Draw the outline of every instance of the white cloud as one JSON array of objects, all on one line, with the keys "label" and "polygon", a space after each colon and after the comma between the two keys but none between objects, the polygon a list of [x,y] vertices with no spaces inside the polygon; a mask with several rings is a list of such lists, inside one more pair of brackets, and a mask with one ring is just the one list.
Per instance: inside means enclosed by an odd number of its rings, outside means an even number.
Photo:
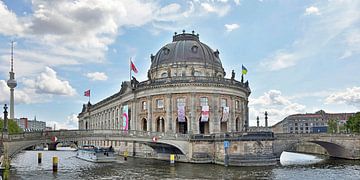
[{"label": "white cloud", "polygon": [[[28,104],[44,102],[48,101],[51,96],[47,95],[40,95],[36,93],[34,89],[28,88],[27,87],[23,88],[16,87],[14,92],[15,100],[14,98],[15,104]],[[8,86],[7,85],[5,80],[0,80],[0,103],[3,104],[9,104],[10,98],[10,90]]]},{"label": "white cloud", "polygon": [[351,88],[347,88],[346,90],[338,91],[340,92],[335,92],[331,94],[325,99],[325,103],[330,104],[345,104],[353,106],[358,107],[360,108],[360,87],[353,87]]},{"label": "white cloud", "polygon": [[240,3],[241,5],[240,0],[234,0],[234,2],[236,5],[240,5]]},{"label": "white cloud", "polygon": [[67,116],[65,120],[61,122],[53,121],[48,121],[46,122],[47,126],[52,127],[53,127],[54,123],[55,124],[56,128],[56,130],[63,129],[78,129],[78,119],[76,114],[69,114],[71,115]]},{"label": "white cloud", "polygon": [[265,69],[272,71],[275,71],[283,69],[296,65],[297,62],[300,57],[297,57],[297,55],[279,50],[274,54],[268,57],[261,62],[261,66]]},{"label": "white cloud", "polygon": [[226,24],[224,25],[226,29],[227,32],[230,32],[234,30],[239,28],[240,26],[238,24],[234,23],[232,24]]},{"label": "white cloud", "polygon": [[104,81],[108,79],[107,75],[103,72],[95,72],[91,73],[88,73],[84,75],[90,79],[90,80],[95,81]]},{"label": "white cloud", "polygon": [[[262,119],[265,119],[264,118],[264,112],[267,111],[268,113],[269,121],[269,125],[272,125],[282,120],[287,116],[292,114],[303,113],[305,110],[305,106],[294,102],[290,101],[290,98],[283,96],[282,95],[281,91],[277,90],[268,90],[270,91],[264,93],[264,95],[260,96],[257,98],[250,98],[249,100],[250,118],[250,125],[255,125],[256,123],[256,116],[258,116]],[[264,121],[262,120],[261,122],[264,126]]]},{"label": "white cloud", "polygon": [[[17,76],[19,77],[33,75],[40,73],[42,69],[48,66],[55,67],[71,65],[79,65],[85,63],[102,63],[107,60],[105,55],[108,51],[109,46],[116,41],[117,37],[122,33],[125,28],[142,26],[146,24],[150,24],[149,31],[157,33],[161,31],[173,31],[176,29],[188,27],[190,22],[197,18],[210,14],[215,14],[219,16],[223,16],[230,11],[230,3],[224,0],[208,2],[204,9],[201,1],[189,1],[184,5],[173,3],[162,5],[156,1],[127,0],[89,1],[82,0],[76,1],[67,0],[61,1],[33,0],[30,4],[32,11],[18,16],[9,10],[5,3],[0,0],[0,14],[2,18],[0,20],[0,34],[7,36],[17,36],[22,45],[14,51],[18,55],[15,59],[18,71]],[[8,62],[8,57],[0,57],[7,61],[0,61],[0,72],[7,73],[7,69],[3,68]],[[8,48],[4,51],[8,52]]]},{"label": "white cloud", "polygon": [[71,87],[70,83],[67,81],[58,79],[57,75],[55,71],[49,67],[46,67],[44,72],[41,73],[35,80],[31,79],[25,79],[23,83],[24,83],[24,85],[28,87],[36,90],[36,93],[43,94],[52,94],[56,95],[73,96],[77,93],[75,89]]},{"label": "white cloud", "polygon": [[305,15],[312,15],[310,14],[320,15],[320,13],[318,8],[314,6],[311,6],[305,9]]},{"label": "white cloud", "polygon": [[204,3],[201,3],[202,8],[207,12],[212,13],[214,13],[221,17],[225,15],[229,12],[230,8],[230,5],[226,4],[225,5],[211,4],[206,2],[202,2]]},{"label": "white cloud", "polygon": [[24,30],[23,27],[16,16],[16,14],[8,10],[8,9],[2,0],[1,2],[0,0],[0,25],[1,23],[0,30],[0,34],[9,35],[18,35],[22,34],[23,30]]},{"label": "white cloud", "polygon": [[268,57],[263,59],[260,63],[262,69],[275,71],[294,66],[300,61],[312,60],[316,61],[315,57],[320,54],[324,53],[327,50],[332,49],[332,53],[339,53],[338,58],[346,58],[356,53],[360,53],[360,47],[359,43],[351,43],[354,42],[358,42],[358,26],[360,19],[360,1],[324,1],[316,5],[320,8],[314,7],[309,7],[308,12],[315,14],[320,13],[318,9],[321,9],[321,16],[314,18],[302,18],[303,27],[299,27],[303,33],[303,35],[296,39],[292,44],[285,48],[281,48],[272,53]]}]

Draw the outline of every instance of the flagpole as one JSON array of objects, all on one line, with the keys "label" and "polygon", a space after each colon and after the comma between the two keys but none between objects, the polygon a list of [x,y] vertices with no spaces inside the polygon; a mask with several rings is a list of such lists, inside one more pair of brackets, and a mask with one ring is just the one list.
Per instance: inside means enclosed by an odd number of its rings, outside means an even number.
[{"label": "flagpole", "polygon": [[129,69],[130,73],[129,71],[130,78],[129,76],[130,80],[130,84],[131,82],[131,73],[132,75],[131,71],[131,67],[132,69],[131,64],[131,58],[130,56],[129,63]]}]

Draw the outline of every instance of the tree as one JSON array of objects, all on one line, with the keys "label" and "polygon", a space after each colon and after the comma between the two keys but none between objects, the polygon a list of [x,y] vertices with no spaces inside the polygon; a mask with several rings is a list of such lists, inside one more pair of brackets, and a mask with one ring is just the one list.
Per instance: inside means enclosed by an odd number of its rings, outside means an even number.
[{"label": "tree", "polygon": [[[22,131],[22,130],[15,121],[14,121],[10,119],[8,121],[8,130],[9,134],[14,134],[21,133]],[[0,118],[0,131],[2,132],[4,124],[4,120]]]},{"label": "tree", "polygon": [[328,133],[335,133],[337,130],[337,122],[334,120],[329,120],[328,123],[328,131],[327,129]]},{"label": "tree", "polygon": [[346,123],[346,126],[349,131],[353,133],[360,133],[360,112],[357,112],[354,116],[350,117]]}]

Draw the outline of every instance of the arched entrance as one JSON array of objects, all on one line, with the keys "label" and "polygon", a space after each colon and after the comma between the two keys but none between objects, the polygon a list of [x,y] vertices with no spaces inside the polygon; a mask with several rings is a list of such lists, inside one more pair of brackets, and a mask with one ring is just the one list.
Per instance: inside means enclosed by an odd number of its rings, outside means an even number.
[{"label": "arched entrance", "polygon": [[147,131],[147,121],[144,117],[141,121],[141,130],[143,131]]},{"label": "arched entrance", "polygon": [[176,119],[176,123],[177,121],[176,126],[176,131],[177,133],[186,134],[188,133],[187,123],[187,119],[185,116],[185,122],[179,122],[177,117]]},{"label": "arched entrance", "polygon": [[236,125],[236,131],[239,132],[240,130],[240,125],[241,127],[240,122],[239,116],[238,118],[237,116],[236,121],[235,127]]},{"label": "arched entrance", "polygon": [[164,119],[163,117],[158,117],[156,120],[156,131],[159,132],[164,132],[165,128],[165,124]]},{"label": "arched entrance", "polygon": [[221,122],[221,132],[227,132],[227,121],[223,122]]},{"label": "arched entrance", "polygon": [[199,119],[199,130],[200,134],[208,134],[210,133],[209,128],[209,123],[210,119],[209,117],[208,121],[204,122],[201,121],[201,116]]}]

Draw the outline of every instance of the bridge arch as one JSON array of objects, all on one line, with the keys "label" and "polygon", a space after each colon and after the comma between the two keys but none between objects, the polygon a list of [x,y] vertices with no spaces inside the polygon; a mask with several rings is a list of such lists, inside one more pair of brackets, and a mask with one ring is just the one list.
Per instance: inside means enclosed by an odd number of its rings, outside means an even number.
[{"label": "bridge arch", "polygon": [[333,157],[342,158],[348,158],[350,153],[349,152],[346,148],[341,145],[331,142],[316,140],[311,140],[307,141],[301,141],[295,142],[288,144],[284,150],[285,151],[291,151],[296,152],[296,147],[300,145],[300,147],[302,143],[311,143],[316,144],[322,147],[327,152],[329,156]]}]

